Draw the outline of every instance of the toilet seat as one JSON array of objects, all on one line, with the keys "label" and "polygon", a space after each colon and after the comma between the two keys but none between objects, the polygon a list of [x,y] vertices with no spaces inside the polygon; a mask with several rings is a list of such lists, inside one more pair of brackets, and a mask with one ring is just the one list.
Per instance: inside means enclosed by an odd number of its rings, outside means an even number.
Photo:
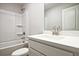
[{"label": "toilet seat", "polygon": [[23,56],[28,54],[29,50],[28,48],[21,48],[17,50],[15,50],[12,54],[12,56]]}]

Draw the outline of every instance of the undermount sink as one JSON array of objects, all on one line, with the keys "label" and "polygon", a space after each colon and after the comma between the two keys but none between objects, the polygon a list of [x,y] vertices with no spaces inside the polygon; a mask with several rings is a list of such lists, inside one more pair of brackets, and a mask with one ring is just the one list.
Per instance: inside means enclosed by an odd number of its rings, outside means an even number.
[{"label": "undermount sink", "polygon": [[64,39],[64,37],[60,36],[50,36],[51,39],[58,40]]},{"label": "undermount sink", "polygon": [[64,39],[64,36],[56,35],[45,35],[47,34],[44,35],[38,36],[46,39],[48,39],[53,40],[51,39],[56,40],[60,40]]}]

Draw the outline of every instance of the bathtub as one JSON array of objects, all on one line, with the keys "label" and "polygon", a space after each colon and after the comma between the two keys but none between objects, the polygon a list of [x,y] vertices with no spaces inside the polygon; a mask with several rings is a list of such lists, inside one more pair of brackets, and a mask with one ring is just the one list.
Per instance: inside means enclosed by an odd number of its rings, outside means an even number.
[{"label": "bathtub", "polygon": [[25,41],[25,43],[23,39],[20,39],[18,40],[11,41],[0,43],[0,56],[10,56],[12,52],[20,48],[27,47],[27,45],[28,41]]}]

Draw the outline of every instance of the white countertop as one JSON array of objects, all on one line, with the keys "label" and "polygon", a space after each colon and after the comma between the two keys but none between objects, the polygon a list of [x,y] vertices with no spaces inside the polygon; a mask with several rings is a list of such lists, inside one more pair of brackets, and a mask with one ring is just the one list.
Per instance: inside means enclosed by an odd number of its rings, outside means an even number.
[{"label": "white countertop", "polygon": [[52,43],[56,43],[62,45],[74,48],[79,49],[79,37],[68,36],[62,35],[56,35],[44,34],[39,34],[37,35],[32,35],[28,37],[31,38],[32,38],[36,40],[37,41],[39,41],[43,43],[43,41],[47,41],[44,43],[48,43],[50,46],[50,41]]}]

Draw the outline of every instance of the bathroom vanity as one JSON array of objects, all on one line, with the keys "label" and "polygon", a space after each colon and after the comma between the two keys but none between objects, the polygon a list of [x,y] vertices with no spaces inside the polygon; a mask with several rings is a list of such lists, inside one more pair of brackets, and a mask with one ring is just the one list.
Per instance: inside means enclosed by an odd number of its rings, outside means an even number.
[{"label": "bathroom vanity", "polygon": [[27,38],[29,38],[29,42],[30,54],[32,56],[78,56],[79,54],[79,37],[68,36],[62,35],[58,35],[44,34],[41,34],[37,35],[32,35]]}]

